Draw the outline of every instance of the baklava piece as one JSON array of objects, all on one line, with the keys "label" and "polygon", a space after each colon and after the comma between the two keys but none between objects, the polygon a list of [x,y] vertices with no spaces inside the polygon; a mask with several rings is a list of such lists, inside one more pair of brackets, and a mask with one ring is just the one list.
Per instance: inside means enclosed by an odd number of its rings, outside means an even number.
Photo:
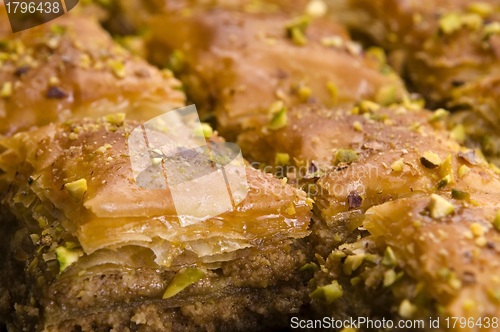
[{"label": "baklava piece", "polygon": [[[178,176],[167,176],[170,185],[189,180],[189,160],[197,166],[223,163],[218,155],[197,149],[179,149],[173,158],[161,159],[166,150],[141,151],[151,166],[137,175],[133,163],[134,157],[140,156],[134,136],[141,123],[123,121],[122,116],[110,116],[96,121],[86,120],[44,127],[28,132],[19,133],[1,142],[6,151],[1,156],[2,182],[8,189],[2,200],[2,236],[1,317],[10,330],[47,331],[206,331],[256,330],[266,326],[288,326],[289,315],[298,313],[307,298],[307,280],[313,275],[299,269],[310,260],[309,251],[302,239],[309,234],[311,202],[306,195],[272,176],[242,165],[228,164],[223,172],[229,180],[223,189],[234,189],[232,177],[246,172],[247,194],[241,203],[235,198],[231,209],[217,215],[208,213],[222,206],[224,199],[210,200],[210,195],[201,197],[199,192],[207,192],[207,184],[216,190],[221,183],[200,181],[199,186],[176,193],[168,188],[145,189],[142,183],[155,181],[164,174],[154,167],[170,163]],[[163,130],[161,124],[146,128],[149,144],[180,136],[174,131]],[[195,206],[196,215],[175,214],[184,206]],[[201,133],[180,133],[185,143]],[[213,175],[222,178],[220,169],[213,169]],[[209,144],[221,140],[214,136]],[[205,218],[201,207],[208,211]]]},{"label": "baklava piece", "polygon": [[[243,130],[260,127],[274,117],[278,117],[283,108],[305,103],[329,106],[366,99],[376,100],[383,104],[389,104],[402,96],[404,89],[400,80],[385,63],[385,56],[379,48],[365,53],[359,45],[351,41],[346,31],[340,26],[332,22],[317,20],[310,21],[308,17],[296,17],[284,14],[255,14],[213,10],[205,13],[186,16],[160,16],[151,21],[152,36],[149,49],[152,61],[161,66],[166,66],[173,70],[184,84],[187,94],[202,112],[213,111],[218,122],[218,129],[227,140],[232,140]],[[174,34],[164,32],[175,30]]]},{"label": "baklava piece", "polygon": [[59,18],[46,24],[18,33],[5,35],[0,45],[0,134],[9,135],[36,126],[46,125],[52,122],[63,122],[72,118],[95,117],[117,112],[128,113],[131,119],[147,120],[163,113],[183,106],[185,96],[180,90],[181,85],[169,71],[159,71],[143,60],[135,57],[114,42],[98,23],[89,18],[70,16]]}]

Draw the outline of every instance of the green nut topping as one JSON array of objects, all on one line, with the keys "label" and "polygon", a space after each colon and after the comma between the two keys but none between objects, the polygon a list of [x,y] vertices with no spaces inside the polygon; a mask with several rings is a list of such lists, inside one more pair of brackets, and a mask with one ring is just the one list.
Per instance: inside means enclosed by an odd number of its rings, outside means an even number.
[{"label": "green nut topping", "polygon": [[196,282],[204,277],[205,273],[202,271],[192,267],[188,267],[183,270],[181,270],[177,273],[169,284],[163,296],[163,299],[171,298],[183,290],[190,285]]},{"label": "green nut topping", "polygon": [[466,192],[453,188],[452,191],[452,198],[459,200],[469,200],[470,198],[470,194]]},{"label": "green nut topping", "polygon": [[496,215],[493,221],[493,225],[497,231],[500,231],[500,210],[499,210]]},{"label": "green nut topping", "polygon": [[430,202],[428,208],[430,215],[433,219],[438,219],[449,215],[453,213],[454,211],[454,206],[441,196],[432,193]]},{"label": "green nut topping", "polygon": [[124,121],[126,117],[126,114],[124,113],[114,113],[116,114],[111,114],[104,117],[104,119],[108,122],[112,124],[119,125],[121,125]]},{"label": "green nut topping", "polygon": [[445,34],[450,34],[460,29],[461,29],[462,25],[461,17],[456,13],[450,13],[441,17],[439,21],[439,26],[441,31]]},{"label": "green nut topping", "polygon": [[213,130],[211,126],[207,123],[201,123],[201,125],[193,130],[193,135],[199,137],[203,137],[208,138],[212,137],[213,133]]},{"label": "green nut topping", "polygon": [[384,273],[383,286],[386,287],[387,287],[391,285],[397,280],[397,276],[394,270],[390,269],[392,270],[388,270]]},{"label": "green nut topping", "polygon": [[277,153],[276,156],[275,161],[276,165],[280,166],[284,166],[288,164],[289,164],[290,158],[289,154],[287,153]]},{"label": "green nut topping", "polygon": [[305,35],[305,32],[310,22],[310,18],[307,16],[303,16],[294,19],[287,23],[285,27],[288,35],[296,45],[302,46],[307,43],[307,39]]},{"label": "green nut topping", "polygon": [[377,103],[383,106],[388,106],[392,104],[396,101],[396,96],[397,90],[395,86],[384,86],[386,87],[381,87],[378,91],[375,98]]},{"label": "green nut topping", "polygon": [[69,266],[76,262],[83,254],[82,250],[69,249],[63,246],[58,246],[55,251],[59,264],[60,270],[60,274],[61,273],[66,270]]},{"label": "green nut topping", "polygon": [[343,269],[345,274],[350,275],[361,265],[366,255],[362,254],[357,254],[359,255],[351,255],[346,258],[344,263],[344,267]]},{"label": "green nut topping", "polygon": [[422,165],[426,167],[426,168],[433,169],[441,165],[442,161],[438,155],[430,151],[424,153],[420,159]]},{"label": "green nut topping", "polygon": [[441,109],[436,110],[433,114],[429,120],[429,123],[434,123],[444,119],[445,118],[450,114],[450,112],[444,109],[440,108]]},{"label": "green nut topping", "polygon": [[489,15],[493,13],[494,9],[492,5],[488,3],[482,2],[474,2],[476,3],[471,3],[468,7],[468,11],[479,15],[484,18],[489,16]]},{"label": "green nut topping", "polygon": [[333,104],[336,105],[338,102],[338,94],[339,96],[338,87],[332,82],[327,82],[327,89],[330,94],[331,95]]},{"label": "green nut topping", "polygon": [[76,203],[80,202],[83,198],[84,195],[87,190],[87,183],[86,179],[81,179],[70,183],[68,183],[64,186],[69,195],[74,199]]},{"label": "green nut topping", "polygon": [[342,286],[335,279],[331,284],[325,286],[319,287],[318,286],[316,290],[309,294],[310,299],[315,299],[323,301],[327,304],[331,304],[332,303],[339,298],[342,297],[343,293]]},{"label": "green nut topping", "polygon": [[305,271],[317,272],[319,269],[318,265],[316,263],[312,262],[310,263],[308,263],[302,266],[302,267],[298,270],[302,272]]},{"label": "green nut topping", "polygon": [[394,252],[390,246],[388,246],[385,251],[384,254],[384,256],[382,260],[382,264],[387,267],[392,267],[396,265],[397,263],[397,259],[394,253]]},{"label": "green nut topping", "polygon": [[3,82],[2,88],[0,91],[0,97],[6,99],[11,97],[13,92],[12,83],[10,82],[5,82],[4,84]]},{"label": "green nut topping", "polygon": [[447,175],[439,181],[437,185],[437,188],[440,190],[447,186],[448,185],[452,182],[450,175]]},{"label": "green nut topping", "polygon": [[335,166],[341,163],[349,164],[348,165],[352,163],[358,159],[358,155],[357,154],[354,150],[350,149],[339,149],[336,154],[334,162]]},{"label": "green nut topping", "polygon": [[288,123],[287,111],[286,107],[283,107],[280,111],[276,113],[268,125],[268,129],[273,130],[278,130],[284,128]]},{"label": "green nut topping", "polygon": [[483,31],[483,38],[487,40],[488,39],[493,35],[498,34],[500,34],[500,22],[492,22],[494,23],[490,23],[484,26]]},{"label": "green nut topping", "polygon": [[170,55],[166,67],[172,71],[172,72],[176,73],[180,72],[183,68],[185,63],[185,58],[184,53],[180,50],[174,50]]}]

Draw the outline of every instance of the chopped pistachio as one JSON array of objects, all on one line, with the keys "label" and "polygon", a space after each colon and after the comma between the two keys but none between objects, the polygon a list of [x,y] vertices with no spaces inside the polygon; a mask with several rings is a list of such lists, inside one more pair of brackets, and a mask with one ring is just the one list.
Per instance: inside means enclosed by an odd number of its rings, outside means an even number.
[{"label": "chopped pistachio", "polygon": [[408,319],[413,317],[415,314],[417,310],[417,307],[411,303],[408,299],[404,299],[400,304],[398,312],[401,317],[406,318]]},{"label": "chopped pistachio", "polygon": [[277,113],[284,108],[284,104],[283,101],[279,101],[281,100],[273,102],[269,107],[268,110],[269,115],[270,114],[275,114]]},{"label": "chopped pistachio", "polygon": [[394,270],[390,269],[392,270],[388,270],[384,273],[383,286],[386,287],[387,287],[391,285],[396,281],[397,277],[397,276]]},{"label": "chopped pistachio", "polygon": [[287,206],[285,212],[286,213],[289,215],[293,215],[296,214],[296,209],[294,204],[292,203],[294,202],[290,202]]},{"label": "chopped pistachio", "polygon": [[162,158],[152,158],[151,161],[152,166],[157,166],[161,164],[162,160]]},{"label": "chopped pistachio", "polygon": [[303,265],[299,270],[300,272],[305,271],[309,271],[314,272],[319,271],[319,268],[317,264],[313,262]]},{"label": "chopped pistachio", "polygon": [[335,166],[341,163],[350,164],[357,160],[358,159],[358,155],[357,154],[354,150],[350,149],[339,149],[336,154],[334,162]]},{"label": "chopped pistachio", "polygon": [[0,97],[6,99],[11,97],[13,92],[13,89],[12,82],[4,82],[2,86],[2,88],[0,92]]},{"label": "chopped pistachio", "polygon": [[484,18],[489,16],[494,10],[493,6],[491,4],[483,2],[475,2],[470,4],[467,8],[469,12],[477,14]]},{"label": "chopped pistachio", "polygon": [[76,203],[80,202],[83,198],[84,195],[87,190],[87,183],[86,179],[82,178],[82,179],[72,182],[65,184],[64,188],[65,188],[69,195],[74,199]]},{"label": "chopped pistachio", "polygon": [[319,287],[318,286],[316,290],[309,294],[310,299],[315,299],[323,301],[327,304],[331,304],[332,303],[343,295],[342,287],[336,279],[330,284],[325,286]]},{"label": "chopped pistachio", "polygon": [[30,237],[32,241],[33,244],[36,245],[37,245],[40,240],[40,236],[37,234],[31,234]]},{"label": "chopped pistachio", "polygon": [[404,163],[404,162],[403,158],[402,158],[392,163],[391,167],[393,171],[398,172],[399,172],[403,171]]},{"label": "chopped pistachio", "polygon": [[452,191],[452,198],[459,200],[469,200],[470,198],[470,194],[466,192],[453,188]]},{"label": "chopped pistachio", "polygon": [[77,134],[73,132],[71,132],[68,137],[69,137],[70,140],[74,140],[78,139],[78,134]]},{"label": "chopped pistachio", "polygon": [[500,34],[500,22],[493,22],[484,26],[483,31],[483,38],[487,40],[491,36],[495,34]]},{"label": "chopped pistachio", "polygon": [[332,82],[328,82],[327,84],[327,88],[332,98],[332,101],[335,106],[338,102],[338,87]]},{"label": "chopped pistachio", "polygon": [[451,131],[451,138],[461,143],[464,143],[466,139],[466,134],[465,127],[461,124],[457,124]]},{"label": "chopped pistachio", "polygon": [[109,61],[108,59],[108,65],[111,69],[114,75],[118,78],[124,78],[126,75],[126,69],[124,63],[120,61],[110,59]]},{"label": "chopped pistachio", "polygon": [[442,108],[438,108],[433,114],[429,120],[429,123],[434,123],[444,119],[445,118],[450,114],[450,112]]},{"label": "chopped pistachio", "polygon": [[77,250],[69,249],[63,246],[58,246],[55,251],[57,256],[57,259],[59,263],[60,273],[64,272],[69,266],[78,261],[78,260],[83,254],[82,250]]},{"label": "chopped pistachio", "polygon": [[328,8],[324,1],[320,0],[312,0],[307,4],[306,9],[306,13],[313,17],[323,17],[327,12]]},{"label": "chopped pistachio", "polygon": [[211,127],[208,123],[201,123],[200,126],[196,126],[198,127],[194,129],[192,133],[194,136],[201,137],[209,138],[212,137],[213,133],[213,129]]},{"label": "chopped pistachio", "polygon": [[359,121],[355,121],[353,124],[354,127],[356,131],[361,132],[363,131],[363,127],[361,123]]},{"label": "chopped pistachio", "polygon": [[381,106],[378,104],[372,101],[366,100],[359,102],[359,107],[361,112],[364,113],[371,113],[375,112],[379,110]]},{"label": "chopped pistachio", "polygon": [[114,113],[116,114],[111,114],[104,117],[105,120],[111,124],[120,125],[124,122],[126,115],[125,113]]},{"label": "chopped pistachio", "polygon": [[185,58],[184,54],[181,50],[175,49],[170,55],[166,67],[172,71],[172,72],[176,73],[180,72],[183,68],[185,63]]},{"label": "chopped pistachio", "polygon": [[307,39],[305,35],[305,32],[310,22],[310,18],[306,16],[302,16],[294,19],[286,24],[286,30],[289,36],[296,45],[304,46],[307,42]]},{"label": "chopped pistachio", "polygon": [[204,272],[196,268],[188,267],[183,270],[178,271],[174,277],[170,282],[163,296],[163,299],[171,298],[183,290],[187,287],[201,279],[205,276]]},{"label": "chopped pistachio", "polygon": [[385,52],[382,48],[378,47],[371,47],[367,49],[366,54],[371,56],[376,59],[379,64],[382,65],[386,64],[387,62],[387,57]]},{"label": "chopped pistachio", "polygon": [[433,219],[438,219],[449,215],[453,213],[454,211],[454,206],[441,196],[432,193],[430,202],[428,208],[430,215]]},{"label": "chopped pistachio", "polygon": [[311,96],[312,94],[312,90],[308,87],[304,85],[303,85],[298,89],[297,94],[298,96],[300,101],[303,103],[307,102]]},{"label": "chopped pistachio", "polygon": [[477,222],[473,222],[470,226],[470,228],[474,236],[479,237],[483,235],[484,234],[484,230],[482,225]]},{"label": "chopped pistachio", "polygon": [[284,128],[288,123],[287,111],[286,107],[283,107],[279,112],[275,114],[273,118],[268,125],[268,129],[273,130],[278,130]]},{"label": "chopped pistachio", "polygon": [[289,164],[290,158],[289,154],[287,153],[277,153],[276,156],[275,160],[275,164],[279,166],[285,166],[285,165]]},{"label": "chopped pistachio", "polygon": [[385,251],[384,254],[382,261],[382,264],[387,267],[392,267],[396,265],[397,263],[397,259],[394,253],[394,252],[390,246],[388,246]]},{"label": "chopped pistachio", "polygon": [[452,168],[452,157],[450,153],[445,160],[441,165],[439,171],[441,176],[449,181],[448,184],[453,183],[455,183],[454,174]]},{"label": "chopped pistachio", "polygon": [[330,36],[328,37],[323,37],[321,40],[321,44],[326,47],[328,47],[341,48],[344,44],[344,40],[342,37],[338,36]]},{"label": "chopped pistachio", "polygon": [[386,87],[381,87],[378,91],[375,97],[376,102],[381,105],[383,106],[387,106],[393,104],[396,100],[396,93],[397,91],[395,86],[384,86]]},{"label": "chopped pistachio", "polygon": [[351,255],[346,258],[344,263],[344,267],[343,269],[345,274],[350,275],[361,265],[366,255],[362,254],[357,254],[359,255]]},{"label": "chopped pistachio", "polygon": [[493,221],[493,225],[497,231],[500,231],[500,210],[499,210],[496,215]]},{"label": "chopped pistachio", "polygon": [[433,169],[441,165],[442,161],[438,155],[430,151],[426,151],[420,159],[422,165],[426,167],[426,168]]},{"label": "chopped pistachio", "polygon": [[483,19],[480,15],[473,13],[469,13],[471,14],[466,14],[462,15],[461,19],[462,25],[472,30],[478,30],[482,27],[483,23]]},{"label": "chopped pistachio", "polygon": [[444,34],[450,34],[460,29],[461,29],[462,25],[461,18],[457,13],[449,13],[442,16],[439,21],[439,26],[441,30]]},{"label": "chopped pistachio", "polygon": [[351,278],[350,281],[350,282],[352,286],[356,286],[362,279],[359,277],[353,277],[355,278]]},{"label": "chopped pistachio", "polygon": [[440,190],[447,186],[448,185],[452,182],[450,175],[447,175],[439,181],[437,185],[437,188]]},{"label": "chopped pistachio", "polygon": [[460,178],[461,178],[466,175],[466,174],[470,172],[470,168],[465,165],[461,165],[458,170],[458,174]]}]

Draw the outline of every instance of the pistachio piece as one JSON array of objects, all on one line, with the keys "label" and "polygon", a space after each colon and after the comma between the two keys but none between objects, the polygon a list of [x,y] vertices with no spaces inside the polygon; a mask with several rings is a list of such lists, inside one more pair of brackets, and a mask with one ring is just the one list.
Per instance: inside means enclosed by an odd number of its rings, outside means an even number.
[{"label": "pistachio piece", "polygon": [[353,125],[356,131],[361,132],[363,131],[363,127],[361,123],[358,121],[354,121]]},{"label": "pistachio piece", "polygon": [[6,99],[11,97],[13,92],[12,82],[5,82],[4,84],[3,82],[2,88],[0,92],[0,97]]},{"label": "pistachio piece", "polygon": [[386,287],[387,287],[391,285],[396,281],[397,277],[397,276],[394,270],[390,269],[392,270],[388,270],[384,273],[383,286]]},{"label": "pistachio piece", "polygon": [[205,276],[205,273],[202,271],[192,267],[188,267],[184,269],[179,271],[178,271],[174,277],[170,282],[163,296],[163,299],[171,298],[183,290],[187,287],[201,279]]},{"label": "pistachio piece", "polygon": [[277,153],[276,156],[275,160],[275,164],[279,166],[285,166],[285,165],[289,164],[290,158],[289,154],[287,153]]},{"label": "pistachio piece", "polygon": [[300,272],[307,271],[315,272],[319,271],[319,268],[317,264],[313,262],[303,265],[299,270]]},{"label": "pistachio piece", "polygon": [[327,304],[331,304],[332,303],[343,295],[342,287],[336,279],[330,284],[325,286],[319,287],[318,286],[316,290],[309,294],[310,299],[315,299],[323,301]]},{"label": "pistachio piece", "polygon": [[440,190],[447,186],[448,185],[452,182],[450,175],[447,175],[439,181],[437,185],[437,188]]},{"label": "pistachio piece", "polygon": [[388,246],[385,251],[384,254],[382,261],[382,264],[387,267],[392,267],[396,265],[397,264],[397,260],[393,250],[392,251],[392,247]]},{"label": "pistachio piece", "polygon": [[79,250],[69,249],[63,246],[59,246],[55,250],[58,262],[59,262],[60,273],[64,272],[69,266],[78,261],[78,260],[83,254],[82,250]]},{"label": "pistachio piece", "polygon": [[351,275],[353,271],[355,271],[362,263],[366,255],[362,254],[358,254],[356,255],[351,255],[346,258],[344,262],[344,265],[343,270],[346,275]]},{"label": "pistachio piece", "polygon": [[339,149],[336,154],[334,162],[334,165],[337,165],[341,163],[350,164],[357,160],[358,159],[358,155],[357,154],[354,150],[350,149]]},{"label": "pistachio piece", "polygon": [[455,183],[454,174],[452,168],[452,157],[450,153],[445,160],[441,165],[439,171],[441,176],[449,182],[446,184]]},{"label": "pistachio piece", "polygon": [[408,299],[404,299],[400,304],[398,312],[401,317],[406,318],[408,319],[413,317],[415,314],[417,310],[417,307],[411,303]]},{"label": "pistachio piece", "polygon": [[209,138],[212,137],[213,133],[213,130],[211,126],[207,123],[201,123],[199,127],[195,128],[192,133],[193,133],[194,136],[201,137]]},{"label": "pistachio piece", "polygon": [[65,184],[64,188],[65,188],[69,195],[74,199],[76,203],[80,202],[83,198],[84,195],[87,190],[87,183],[86,179],[83,178],[76,181]]},{"label": "pistachio piece", "polygon": [[444,119],[445,118],[450,114],[450,112],[442,108],[439,108],[433,113],[431,117],[428,121],[430,123],[434,123]]},{"label": "pistachio piece", "polygon": [[403,158],[400,159],[394,162],[391,166],[392,170],[396,172],[400,172],[403,171],[404,163],[404,162]]},{"label": "pistachio piece", "polygon": [[312,94],[312,90],[308,87],[304,85],[303,85],[298,89],[297,94],[299,99],[302,103],[306,103],[308,101]]},{"label": "pistachio piece", "polygon": [[459,200],[469,200],[470,198],[470,194],[466,192],[453,188],[452,191],[452,198]]},{"label": "pistachio piece", "polygon": [[332,82],[327,82],[327,87],[328,91],[330,94],[331,95],[333,104],[336,105],[338,102],[338,87]]},{"label": "pistachio piece", "polygon": [[176,73],[180,72],[183,68],[185,63],[185,58],[184,54],[181,50],[175,49],[170,55],[167,64],[167,68],[171,70],[172,72]]},{"label": "pistachio piece", "polygon": [[276,113],[268,125],[268,129],[273,130],[278,130],[284,128],[288,123],[287,111],[286,107],[283,107],[280,111]]},{"label": "pistachio piece", "polygon": [[454,211],[454,206],[441,196],[434,194],[432,194],[428,209],[430,213],[431,218],[436,219],[438,219],[449,215],[453,213]]},{"label": "pistachio piece", "polygon": [[456,13],[449,13],[442,16],[439,21],[439,26],[441,31],[445,34],[451,34],[456,31],[460,29],[461,29],[462,25],[461,17]]},{"label": "pistachio piece", "polygon": [[358,105],[361,112],[362,113],[373,113],[379,110],[381,107],[380,105],[372,101],[367,100],[363,100]]},{"label": "pistachio piece", "polygon": [[396,99],[396,87],[394,86],[384,86],[386,87],[381,87],[378,91],[375,97],[376,102],[381,105],[386,106],[390,105],[394,103]]},{"label": "pistachio piece", "polygon": [[268,111],[269,114],[275,114],[277,113],[284,108],[284,102],[279,100],[274,102],[269,106]]},{"label": "pistachio piece", "polygon": [[438,155],[430,151],[428,151],[424,153],[420,159],[422,165],[426,167],[426,168],[433,169],[441,165],[442,161]]},{"label": "pistachio piece", "polygon": [[470,4],[467,8],[469,12],[477,14],[484,18],[489,16],[494,10],[493,6],[491,4],[483,2],[475,2]]},{"label": "pistachio piece", "polygon": [[120,61],[110,59],[109,61],[108,59],[108,65],[110,68],[113,74],[118,78],[124,78],[126,75],[126,71],[124,63]]},{"label": "pistachio piece", "polygon": [[493,22],[484,26],[483,31],[483,37],[485,40],[489,39],[492,35],[500,33],[500,22]]},{"label": "pistachio piece", "polygon": [[352,191],[348,196],[348,202],[349,210],[354,209],[361,207],[363,199],[356,191]]},{"label": "pistachio piece", "polygon": [[493,225],[497,231],[500,231],[500,210],[499,210],[496,215],[493,221]]},{"label": "pistachio piece", "polygon": [[55,86],[51,86],[47,91],[46,96],[47,98],[54,99],[62,99],[68,96],[68,94],[63,90],[59,87]]},{"label": "pistachio piece", "polygon": [[454,139],[460,143],[464,143],[466,139],[467,133],[466,135],[465,127],[461,124],[457,124],[451,131],[451,138]]},{"label": "pistachio piece", "polygon": [[473,150],[469,150],[465,152],[458,152],[458,156],[463,159],[465,160],[472,165],[479,165],[481,162],[480,158],[477,156],[475,151]]},{"label": "pistachio piece", "polygon": [[458,170],[458,174],[460,178],[461,178],[466,175],[466,174],[470,172],[470,168],[465,165],[461,165]]},{"label": "pistachio piece", "polygon": [[111,114],[104,117],[105,120],[109,123],[117,125],[121,125],[124,121],[126,117],[126,114],[124,113],[114,113],[116,114]]}]

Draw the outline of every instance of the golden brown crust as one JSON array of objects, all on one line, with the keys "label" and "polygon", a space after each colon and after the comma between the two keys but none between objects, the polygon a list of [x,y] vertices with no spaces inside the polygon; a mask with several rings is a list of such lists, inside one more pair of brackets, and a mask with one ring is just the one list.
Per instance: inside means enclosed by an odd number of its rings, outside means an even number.
[{"label": "golden brown crust", "polygon": [[0,133],[7,135],[36,126],[46,125],[51,122],[63,122],[72,118],[96,117],[111,113],[120,112],[130,113],[130,118],[146,120],[158,114],[182,106],[184,99],[183,93],[175,89],[181,85],[174,78],[153,68],[144,61],[133,56],[116,44],[112,40],[92,19],[71,16],[59,18],[54,21],[14,35],[9,35],[1,51],[4,56],[0,70],[0,79],[4,93],[0,100]]},{"label": "golden brown crust", "polygon": [[[314,20],[305,31],[308,44],[299,47],[287,34],[286,27],[292,17],[281,14],[264,14],[254,15],[216,10],[204,14],[185,17],[160,17],[151,23],[153,34],[150,49],[153,62],[164,65],[169,62],[169,55],[173,50],[177,60],[182,57],[183,62],[176,68],[186,87],[188,93],[199,108],[215,112],[221,134],[232,140],[242,129],[258,127],[268,120],[268,111],[272,103],[281,100],[287,107],[303,103],[317,103],[331,106],[336,103],[350,102],[363,99],[374,99],[381,88],[394,87],[396,97],[404,90],[399,80],[389,71],[388,75],[381,74],[388,68],[370,56],[365,56],[359,46],[350,41],[345,29],[331,22]],[[165,30],[178,32],[175,36],[163,34]]]}]

